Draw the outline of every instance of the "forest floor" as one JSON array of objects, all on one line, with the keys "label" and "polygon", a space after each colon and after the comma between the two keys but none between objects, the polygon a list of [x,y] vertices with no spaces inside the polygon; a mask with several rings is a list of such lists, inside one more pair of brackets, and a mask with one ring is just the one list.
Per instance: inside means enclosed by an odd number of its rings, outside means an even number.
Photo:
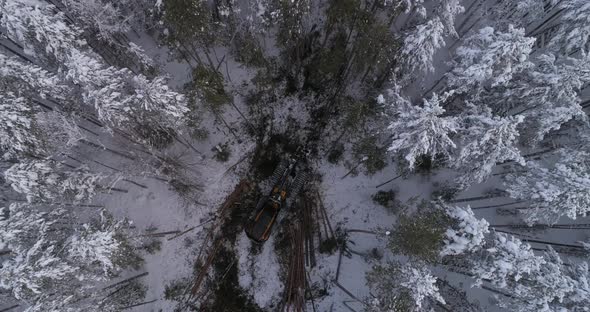
[{"label": "forest floor", "polygon": [[[314,243],[316,267],[306,266],[315,308],[319,311],[343,311],[350,307],[359,310],[364,306],[353,298],[364,299],[370,296],[364,281],[366,272],[384,256],[379,250],[385,250],[386,234],[396,221],[396,207],[384,207],[374,201],[373,196],[378,190],[376,186],[396,176],[397,168],[391,164],[375,174],[366,174],[354,156],[347,153],[340,162],[332,163],[325,158],[326,149],[318,139],[325,125],[310,117],[304,108],[306,99],[301,100],[286,98],[274,111],[276,125],[266,132],[264,139],[249,135],[242,118],[235,108],[227,107],[222,114],[225,125],[209,112],[203,117],[204,127],[210,133],[205,140],[191,142],[202,154],[196,155],[190,151],[185,152],[186,163],[191,163],[194,170],[199,172],[199,183],[204,186],[199,195],[199,205],[189,205],[163,182],[146,180],[136,181],[147,185],[148,189],[136,188],[124,194],[113,194],[104,200],[107,207],[115,207],[114,212],[133,221],[138,229],[177,230],[183,232],[194,227],[198,227],[182,236],[170,235],[162,239],[159,251],[145,256],[145,270],[150,274],[143,281],[149,286],[145,301],[158,300],[147,305],[130,309],[130,311],[170,311],[179,306],[188,308],[185,295],[202,269],[203,261],[195,262],[204,246],[207,235],[215,225],[210,221],[240,180],[247,178],[254,186],[237,207],[234,207],[218,228],[223,237],[223,243],[217,248],[203,289],[210,289],[197,300],[205,311],[275,311],[283,302],[288,274],[290,243],[289,226],[298,216],[293,212],[291,203],[280,214],[270,239],[262,245],[252,243],[244,234],[243,225],[250,216],[260,195],[269,192],[268,179],[281,158],[294,152],[300,146],[305,145],[313,151],[307,162],[314,174],[307,191],[315,200],[315,206],[320,200],[326,211],[324,219],[332,226],[330,231],[323,225],[315,226],[324,235]],[[433,189],[431,176],[417,175],[405,180],[399,180],[379,188],[385,190],[396,190],[396,201],[405,201],[417,197],[428,199]],[[166,48],[159,47],[148,37],[137,39],[171,75],[177,88],[190,80],[190,67],[168,59]],[[246,100],[238,91],[252,76],[252,72],[234,64],[228,68],[233,81],[229,87],[239,110],[247,111]],[[229,146],[231,151],[225,162],[216,160],[217,148],[221,145]],[[382,235],[357,232],[346,233],[350,229],[373,231]],[[346,241],[347,251],[342,254],[339,250]]]}]

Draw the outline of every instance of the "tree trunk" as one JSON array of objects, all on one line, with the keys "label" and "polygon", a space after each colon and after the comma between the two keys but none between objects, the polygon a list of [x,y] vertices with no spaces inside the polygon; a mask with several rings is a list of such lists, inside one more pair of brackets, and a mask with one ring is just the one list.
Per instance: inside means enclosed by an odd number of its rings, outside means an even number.
[{"label": "tree trunk", "polygon": [[122,157],[127,159],[135,161],[136,159],[135,157],[128,155],[122,152],[116,151],[106,147],[89,141],[84,139],[78,141],[89,146],[99,149],[103,150],[108,151],[114,154]]},{"label": "tree trunk", "polygon": [[467,202],[472,201],[483,200],[493,198],[504,197],[504,194],[500,194],[502,195],[493,195],[481,196],[468,198],[456,199],[448,202],[451,203]]},{"label": "tree trunk", "polygon": [[376,188],[379,188],[399,178],[403,175],[401,174],[397,176],[376,186]]},{"label": "tree trunk", "polygon": [[430,88],[423,93],[422,97],[425,97],[432,91],[446,78],[446,74],[447,74],[452,71],[452,68],[448,70],[441,76],[441,78],[436,81]]},{"label": "tree trunk", "polygon": [[148,272],[144,272],[126,279],[116,283],[110,285],[103,288],[103,290],[104,290],[115,287],[117,286],[131,281],[148,275],[150,273]]},{"label": "tree trunk", "polygon": [[330,144],[330,148],[327,151],[325,155],[326,156],[328,156],[331,151],[334,150],[334,149],[336,145],[347,132],[348,129],[346,128],[344,128],[339,136]]},{"label": "tree trunk", "polygon": [[214,116],[220,120],[224,125],[237,140],[240,140],[239,136],[238,136],[233,128],[226,122],[221,113],[214,111]]},{"label": "tree trunk", "polygon": [[14,309],[20,306],[21,305],[16,304],[15,305],[5,308],[4,307],[1,311],[0,309],[0,312],[6,312],[10,310]]},{"label": "tree trunk", "polygon": [[363,160],[362,160],[356,165],[351,169],[342,177],[340,178],[342,179],[346,178],[349,175],[356,169],[366,161],[364,158]]},{"label": "tree trunk", "polygon": [[540,29],[545,25],[551,21],[555,18],[559,16],[565,9],[561,9],[559,10],[553,14],[542,23],[536,27],[532,30],[528,32],[527,33],[525,36],[530,37],[534,36],[536,33],[536,31]]},{"label": "tree trunk", "polygon": [[502,207],[511,205],[525,202],[523,201],[517,201],[515,202],[507,203],[503,204],[493,205],[486,206],[474,207],[470,208],[473,210],[481,209],[494,208]]},{"label": "tree trunk", "polygon": [[509,294],[502,292],[498,290],[485,285],[481,285],[481,288],[492,292],[498,294],[502,295],[506,297],[512,298],[516,298],[515,297]]},{"label": "tree trunk", "polygon": [[22,54],[18,51],[9,47],[3,43],[1,42],[0,41],[0,45],[15,55],[26,61],[30,63],[35,64],[33,61],[23,54]]},{"label": "tree trunk", "polygon": [[154,299],[154,300],[144,302],[132,305],[126,306],[120,309],[123,309],[121,310],[129,309],[131,308],[140,306],[152,303],[158,301],[158,299]]},{"label": "tree trunk", "polygon": [[[543,244],[560,247],[573,248],[573,249],[584,250],[585,248],[581,245],[576,245],[561,243],[552,242],[543,240],[535,239],[524,237],[520,239],[525,242]],[[512,235],[517,235],[521,236],[523,235],[519,233],[515,233],[507,231],[495,229],[495,231]]]}]

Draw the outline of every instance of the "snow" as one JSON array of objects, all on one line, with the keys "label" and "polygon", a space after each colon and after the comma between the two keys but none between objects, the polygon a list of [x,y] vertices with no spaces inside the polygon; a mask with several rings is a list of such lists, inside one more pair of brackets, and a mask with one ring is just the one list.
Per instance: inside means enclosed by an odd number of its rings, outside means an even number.
[{"label": "snow", "polygon": [[426,23],[426,24],[417,26],[416,29],[405,38],[401,54],[403,58],[406,70],[409,73],[419,71],[427,73],[434,72],[433,59],[436,50],[446,45],[443,36],[444,30],[444,26],[438,17],[436,17]]},{"label": "snow", "polygon": [[440,303],[445,304],[444,300],[440,294],[436,285],[436,278],[431,275],[429,271],[423,268],[416,269],[410,265],[406,265],[401,269],[402,280],[400,283],[401,286],[410,290],[412,298],[413,298],[418,309],[422,308],[423,301],[428,297],[431,297]]},{"label": "snow", "polygon": [[277,256],[274,252],[274,241],[275,237],[271,236],[264,244],[260,253],[255,255],[250,254],[252,243],[245,233],[241,231],[236,244],[236,248],[239,258],[239,284],[244,290],[253,297],[256,304],[262,308],[270,309],[272,305],[277,306],[284,287],[283,283],[280,278],[280,266],[278,262]]},{"label": "snow", "polygon": [[466,208],[456,207],[451,207],[446,209],[447,214],[452,218],[457,221],[458,230],[452,229],[447,229],[446,234],[447,238],[441,254],[442,256],[451,255],[457,255],[467,251],[471,252],[483,244],[485,234],[489,233],[489,223],[485,220],[478,220],[468,205]]},{"label": "snow", "polygon": [[388,130],[395,136],[388,150],[393,153],[403,153],[406,161],[410,170],[414,169],[417,158],[424,155],[430,155],[434,157],[440,154],[450,158],[450,151],[457,146],[450,137],[453,133],[457,132],[459,125],[455,117],[443,116],[445,112],[441,105],[451,94],[445,94],[440,97],[435,94],[429,99],[424,99],[423,107],[414,106],[406,99],[394,95],[394,101],[393,106],[396,112],[399,117],[389,125]]}]

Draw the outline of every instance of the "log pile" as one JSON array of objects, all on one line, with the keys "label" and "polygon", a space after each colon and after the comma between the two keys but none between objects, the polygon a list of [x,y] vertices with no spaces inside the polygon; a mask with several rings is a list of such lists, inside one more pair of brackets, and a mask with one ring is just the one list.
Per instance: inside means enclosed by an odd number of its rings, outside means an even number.
[{"label": "log pile", "polygon": [[289,230],[291,235],[291,254],[287,279],[283,311],[288,312],[301,312],[305,311],[306,272],[305,267],[304,245],[305,235],[301,224],[296,224],[291,226]]},{"label": "log pile", "polygon": [[229,195],[219,209],[216,218],[215,222],[208,231],[204,241],[203,246],[199,252],[196,263],[202,264],[200,268],[196,271],[198,272],[194,279],[190,293],[191,297],[197,295],[205,278],[206,277],[218,251],[223,242],[223,238],[219,230],[225,219],[233,208],[238,204],[240,199],[244,193],[248,192],[251,188],[250,182],[246,180],[242,180],[236,187],[233,192]]},{"label": "log pile", "polygon": [[[297,202],[293,208],[297,211],[294,222],[289,226],[289,232],[291,239],[291,246],[288,271],[282,311],[286,311],[301,312],[306,310],[306,292],[310,292],[309,286],[309,278],[306,269],[316,267],[317,261],[315,252],[323,241],[335,239],[333,230],[321,198],[317,190],[314,192],[309,192],[299,197]],[[313,296],[307,296],[312,299],[312,306],[315,310],[313,303]]]}]

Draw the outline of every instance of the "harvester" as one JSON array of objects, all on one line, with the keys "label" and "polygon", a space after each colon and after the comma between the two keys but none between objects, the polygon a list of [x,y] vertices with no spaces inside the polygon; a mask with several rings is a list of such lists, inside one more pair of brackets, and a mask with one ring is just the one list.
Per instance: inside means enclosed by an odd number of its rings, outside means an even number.
[{"label": "harvester", "polygon": [[295,195],[300,191],[307,179],[307,173],[301,167],[302,153],[296,153],[296,155],[282,161],[276,168],[271,179],[272,188],[269,195],[261,197],[258,202],[256,208],[256,213],[246,226],[245,229],[247,236],[253,240],[260,243],[265,242],[270,236],[272,228],[281,210],[286,204],[288,198]]}]

